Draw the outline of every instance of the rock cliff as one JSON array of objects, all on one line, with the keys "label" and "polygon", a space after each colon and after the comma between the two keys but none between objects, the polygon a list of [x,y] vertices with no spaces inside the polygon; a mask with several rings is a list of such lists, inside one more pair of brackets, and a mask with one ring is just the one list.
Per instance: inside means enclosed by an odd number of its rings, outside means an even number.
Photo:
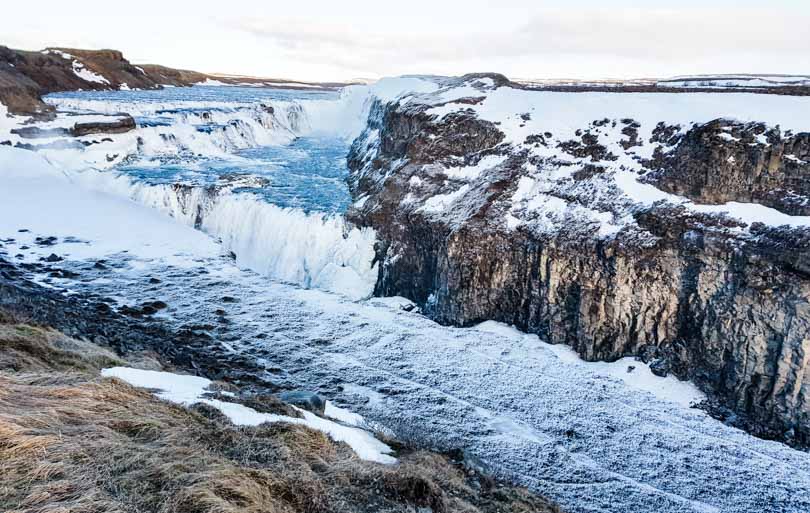
[{"label": "rock cliff", "polygon": [[204,82],[221,85],[245,85],[257,87],[276,87],[288,89],[335,89],[347,84],[335,83],[309,83],[253,77],[213,75],[150,64],[137,66],[130,63],[118,50],[88,50],[65,48],[50,48],[40,52],[15,50],[0,45],[0,103],[6,106],[10,114],[29,115],[47,119],[53,116],[53,107],[42,101],[42,96],[53,92],[143,89],[158,89],[164,86],[185,87]]},{"label": "rock cliff", "polygon": [[712,396],[712,409],[756,434],[799,444],[810,443],[810,234],[807,211],[809,189],[808,134],[796,132],[810,105],[804,98],[760,96],[763,106],[740,95],[568,93],[528,91],[498,75],[474,75],[455,79],[436,79],[435,92],[403,95],[391,103],[375,102],[366,131],[354,142],[349,158],[351,189],[355,202],[348,214],[355,223],[375,228],[379,234],[377,294],[408,296],[439,322],[464,326],[490,319],[509,323],[552,342],[569,344],[586,360],[611,360],[632,354],[650,362],[655,372],[692,380]]},{"label": "rock cliff", "polygon": [[127,88],[154,89],[160,87],[160,82],[148,75],[141,69],[129,63],[120,52],[112,50],[101,50],[97,51],[55,48],[39,52],[13,50],[6,47],[0,47],[0,102],[8,107],[9,112],[16,114],[34,114],[47,115],[53,108],[41,101],[41,95],[61,91],[84,90],[102,90]]}]

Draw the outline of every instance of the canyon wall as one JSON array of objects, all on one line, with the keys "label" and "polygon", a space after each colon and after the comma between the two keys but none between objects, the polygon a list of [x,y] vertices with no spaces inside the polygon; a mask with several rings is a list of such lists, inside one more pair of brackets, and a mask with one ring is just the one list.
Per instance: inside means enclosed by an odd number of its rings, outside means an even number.
[{"label": "canyon wall", "polygon": [[[710,409],[758,435],[799,444],[810,443],[810,370],[810,231],[787,214],[806,214],[810,164],[806,163],[808,134],[795,134],[773,125],[704,118],[715,111],[696,112],[694,122],[684,122],[690,113],[676,112],[689,95],[646,95],[637,103],[660,102],[664,107],[637,109],[632,94],[583,95],[524,91],[499,76],[476,75],[440,84],[439,91],[375,105],[366,131],[352,146],[350,188],[356,201],[348,214],[354,222],[377,230],[378,295],[405,295],[440,323],[467,326],[486,320],[502,321],[554,343],[570,344],[585,360],[612,360],[634,354],[649,362],[655,372],[692,380],[712,396]],[[761,203],[741,220],[729,201]],[[770,218],[781,215],[795,224],[786,227]],[[569,119],[559,117],[559,112],[577,112]],[[720,104],[733,99],[714,94]]]}]

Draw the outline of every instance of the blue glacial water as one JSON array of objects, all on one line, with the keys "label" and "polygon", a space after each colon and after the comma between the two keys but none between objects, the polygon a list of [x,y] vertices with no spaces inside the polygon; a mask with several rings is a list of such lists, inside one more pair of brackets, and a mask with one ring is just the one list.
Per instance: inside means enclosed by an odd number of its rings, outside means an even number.
[{"label": "blue glacial water", "polygon": [[290,145],[257,147],[238,151],[233,156],[237,158],[163,162],[157,167],[144,162],[121,166],[118,170],[140,181],[152,184],[164,184],[179,183],[205,185],[213,185],[228,177],[243,175],[261,178],[263,183],[260,187],[237,187],[234,192],[252,193],[275,205],[285,208],[298,208],[306,212],[316,211],[330,213],[343,212],[351,201],[345,181],[347,175],[346,158],[349,143],[338,137],[312,136],[296,138]]},{"label": "blue glacial water", "polygon": [[312,90],[292,90],[255,87],[227,87],[195,86],[193,87],[168,87],[158,90],[110,91],[81,91],[54,93],[47,98],[66,98],[89,99],[125,103],[133,102],[154,103],[179,102],[187,101],[211,103],[216,102],[226,102],[236,104],[249,104],[266,100],[288,100],[337,99],[338,91]]},{"label": "blue glacial water", "polygon": [[[252,147],[231,152],[226,156],[190,153],[129,160],[115,169],[141,182],[158,185],[179,183],[203,186],[214,185],[234,176],[245,176],[259,179],[246,182],[246,186],[235,188],[234,192],[251,193],[278,207],[300,209],[305,212],[342,213],[351,201],[345,181],[347,175],[346,158],[350,142],[341,136],[320,133],[305,133],[288,144],[276,144]],[[94,105],[104,104],[104,111],[133,113],[138,127],[165,127],[166,133],[171,133],[179,119],[191,119],[196,132],[217,134],[228,124],[229,113],[259,105],[305,104],[314,100],[337,100],[339,93],[332,91],[300,91],[244,87],[212,87],[197,86],[189,88],[170,88],[154,91],[71,92],[54,94],[47,97],[56,100],[72,100],[88,102],[88,113]],[[206,118],[200,114],[214,112]]]}]

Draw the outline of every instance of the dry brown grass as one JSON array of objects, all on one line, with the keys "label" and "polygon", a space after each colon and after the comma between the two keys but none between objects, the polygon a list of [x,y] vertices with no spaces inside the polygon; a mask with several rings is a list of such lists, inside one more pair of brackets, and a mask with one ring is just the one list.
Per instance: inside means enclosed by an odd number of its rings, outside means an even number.
[{"label": "dry brown grass", "polygon": [[0,370],[19,371],[39,371],[52,370],[70,372],[96,372],[102,368],[121,364],[122,360],[113,353],[94,344],[69,338],[54,330],[21,324],[0,324]]},{"label": "dry brown grass", "polygon": [[[11,513],[94,513],[133,512],[190,513],[361,512],[413,511],[425,507],[437,512],[552,511],[545,502],[518,489],[493,486],[473,487],[471,478],[441,455],[422,452],[401,455],[399,465],[387,466],[363,462],[344,444],[335,443],[322,433],[298,425],[270,424],[252,428],[233,427],[217,410],[201,404],[189,409],[165,403],[120,381],[98,379],[92,370],[110,357],[104,350],[64,339],[54,332],[20,326],[0,326],[0,360],[8,353],[26,364],[0,370],[0,511]],[[75,365],[84,372],[53,371]],[[44,370],[52,357],[56,363]]]}]

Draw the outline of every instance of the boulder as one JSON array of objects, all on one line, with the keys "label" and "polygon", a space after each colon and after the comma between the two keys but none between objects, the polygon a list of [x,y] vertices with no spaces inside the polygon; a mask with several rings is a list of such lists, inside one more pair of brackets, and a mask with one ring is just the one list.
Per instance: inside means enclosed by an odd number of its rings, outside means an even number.
[{"label": "boulder", "polygon": [[301,391],[280,392],[279,398],[285,402],[306,410],[322,415],[324,414],[326,404],[324,399],[317,394],[311,392]]},{"label": "boulder", "polygon": [[84,136],[94,134],[119,134],[128,132],[133,130],[137,127],[134,120],[130,115],[107,122],[92,122],[76,123],[69,133],[75,137]]}]

